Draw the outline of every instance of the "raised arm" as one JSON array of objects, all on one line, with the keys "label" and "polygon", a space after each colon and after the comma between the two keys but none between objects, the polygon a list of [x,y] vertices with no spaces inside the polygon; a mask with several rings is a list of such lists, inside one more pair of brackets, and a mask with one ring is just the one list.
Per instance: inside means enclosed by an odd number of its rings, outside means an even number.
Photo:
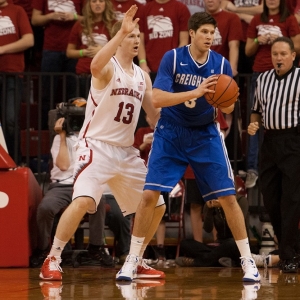
[{"label": "raised arm", "polygon": [[93,83],[95,82],[97,88],[101,89],[105,87],[111,78],[113,70],[112,64],[110,62],[111,57],[116,53],[117,49],[123,40],[128,34],[132,32],[139,20],[139,18],[134,19],[134,17],[138,8],[136,5],[132,5],[130,9],[125,13],[120,30],[116,34],[100,51],[96,54],[91,63],[91,71]]}]

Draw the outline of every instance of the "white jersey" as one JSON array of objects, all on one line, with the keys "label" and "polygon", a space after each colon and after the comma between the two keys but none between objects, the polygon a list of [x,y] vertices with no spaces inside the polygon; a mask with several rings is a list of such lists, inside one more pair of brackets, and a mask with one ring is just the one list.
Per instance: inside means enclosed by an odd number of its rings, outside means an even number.
[{"label": "white jersey", "polygon": [[111,57],[111,61],[114,67],[114,73],[110,82],[104,89],[100,90],[94,89],[92,82],[87,104],[84,123],[79,135],[79,139],[90,138],[102,141],[115,146],[128,147],[133,145],[134,139],[134,134],[138,120],[146,87],[146,83],[142,69],[133,63],[134,72],[134,76],[130,77],[123,69],[115,57]]}]

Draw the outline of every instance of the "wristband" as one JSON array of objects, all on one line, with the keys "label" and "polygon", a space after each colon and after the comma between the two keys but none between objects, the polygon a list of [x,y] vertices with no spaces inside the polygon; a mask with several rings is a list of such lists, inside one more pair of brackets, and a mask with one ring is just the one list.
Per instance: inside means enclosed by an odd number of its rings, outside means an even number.
[{"label": "wristband", "polygon": [[142,63],[146,63],[147,62],[146,59],[143,59],[139,60],[140,65]]},{"label": "wristband", "polygon": [[78,16],[76,12],[74,14],[74,20],[78,20]]},{"label": "wristband", "polygon": [[257,38],[255,38],[254,41],[257,45],[259,43]]},{"label": "wristband", "polygon": [[79,50],[79,54],[81,58],[82,57],[84,56],[83,53],[83,49]]}]

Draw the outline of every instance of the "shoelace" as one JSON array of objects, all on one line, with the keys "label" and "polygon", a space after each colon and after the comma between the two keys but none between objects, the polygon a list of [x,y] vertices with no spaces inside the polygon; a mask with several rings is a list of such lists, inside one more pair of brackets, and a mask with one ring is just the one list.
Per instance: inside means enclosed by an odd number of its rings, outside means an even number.
[{"label": "shoelace", "polygon": [[143,259],[142,258],[141,266],[146,269],[153,269],[153,268],[147,265],[145,260]]},{"label": "shoelace", "polygon": [[260,254],[262,255],[253,255],[252,257],[256,264],[256,265],[260,267],[260,266],[264,266],[262,267],[267,268],[267,263],[266,258],[267,260],[267,255],[265,255],[265,253]]},{"label": "shoelace", "polygon": [[119,272],[121,272],[122,274],[122,272],[130,270],[130,272],[133,264],[136,270],[136,268],[138,263],[138,259],[137,257],[133,255],[129,255],[126,259],[125,263]]},{"label": "shoelace", "polygon": [[255,265],[253,264],[254,260],[252,258],[248,257],[241,257],[241,264],[244,271],[245,271],[247,267],[250,267],[255,268]]},{"label": "shoelace", "polygon": [[262,255],[262,260],[264,268],[267,268],[267,260],[266,262],[267,255],[264,254],[266,253],[262,253],[261,257]]},{"label": "shoelace", "polygon": [[49,266],[49,270],[52,271],[58,270],[59,272],[63,273],[63,271],[61,267],[60,268],[61,259],[57,259],[57,258],[53,260],[54,259],[50,258]]}]

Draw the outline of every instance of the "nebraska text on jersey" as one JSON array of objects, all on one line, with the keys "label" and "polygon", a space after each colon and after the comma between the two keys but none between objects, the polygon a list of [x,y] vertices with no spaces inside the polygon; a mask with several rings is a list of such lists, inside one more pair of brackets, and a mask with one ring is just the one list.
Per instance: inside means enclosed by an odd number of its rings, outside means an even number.
[{"label": "nebraska text on jersey", "polygon": [[133,90],[134,89],[122,88],[115,88],[117,89],[112,89],[110,96],[118,95],[122,95],[131,96],[136,98],[140,101],[142,101],[142,94],[137,91]]}]

